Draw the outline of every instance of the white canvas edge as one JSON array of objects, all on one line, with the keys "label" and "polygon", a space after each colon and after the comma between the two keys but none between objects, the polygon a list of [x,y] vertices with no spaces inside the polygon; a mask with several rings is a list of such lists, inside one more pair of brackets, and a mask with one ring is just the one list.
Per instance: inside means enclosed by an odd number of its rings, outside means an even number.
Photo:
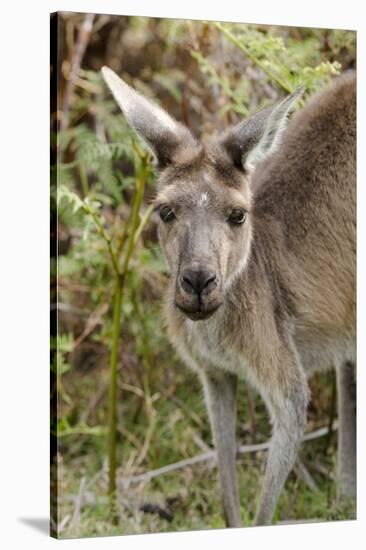
[{"label": "white canvas edge", "polygon": [[[1,449],[1,545],[5,548],[47,548],[53,545],[82,548],[105,548],[121,546],[128,550],[152,545],[161,549],[206,546],[217,548],[230,544],[233,548],[292,548],[327,547],[335,549],[351,546],[361,548],[366,536],[366,404],[362,394],[366,391],[365,357],[366,265],[365,261],[366,217],[362,211],[366,203],[365,166],[366,135],[365,130],[366,110],[361,100],[365,97],[365,62],[366,42],[362,3],[358,1],[320,3],[312,0],[301,3],[287,1],[246,3],[229,0],[217,5],[189,0],[177,5],[163,1],[71,0],[30,3],[13,0],[2,7],[2,53],[1,103],[3,112],[1,128],[3,153],[0,165],[1,199],[1,304],[2,340],[0,361]],[[48,126],[49,85],[48,78],[49,42],[49,12],[58,10],[209,19],[302,26],[358,29],[358,120],[358,284],[358,487],[358,521],[226,530],[70,540],[61,542],[48,538],[42,528],[49,515],[48,372],[49,367],[48,344],[48,281],[49,271],[48,224],[49,220],[48,185],[49,181]]]}]

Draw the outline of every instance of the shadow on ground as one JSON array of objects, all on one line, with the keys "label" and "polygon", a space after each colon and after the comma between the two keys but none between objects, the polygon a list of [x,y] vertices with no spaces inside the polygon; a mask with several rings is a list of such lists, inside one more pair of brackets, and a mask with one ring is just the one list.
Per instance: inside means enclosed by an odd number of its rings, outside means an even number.
[{"label": "shadow on ground", "polygon": [[18,521],[38,531],[47,536],[49,536],[49,518],[19,518]]}]

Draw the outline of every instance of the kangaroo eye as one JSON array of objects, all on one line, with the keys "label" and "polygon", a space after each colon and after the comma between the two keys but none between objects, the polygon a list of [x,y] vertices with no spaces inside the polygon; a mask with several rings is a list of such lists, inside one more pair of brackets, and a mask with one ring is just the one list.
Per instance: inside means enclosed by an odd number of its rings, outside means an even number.
[{"label": "kangaroo eye", "polygon": [[247,214],[247,212],[243,209],[233,209],[228,219],[229,223],[234,224],[241,224],[245,221]]},{"label": "kangaroo eye", "polygon": [[159,212],[161,220],[165,223],[172,221],[176,217],[174,212],[168,205],[164,205],[166,206],[161,207]]}]

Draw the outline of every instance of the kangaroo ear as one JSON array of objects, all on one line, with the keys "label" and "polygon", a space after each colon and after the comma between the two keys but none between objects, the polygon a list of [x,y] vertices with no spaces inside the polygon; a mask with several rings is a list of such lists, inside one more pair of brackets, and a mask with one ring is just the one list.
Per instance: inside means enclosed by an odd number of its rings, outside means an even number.
[{"label": "kangaroo ear", "polygon": [[107,67],[102,67],[102,74],[117,103],[120,107],[130,125],[147,144],[157,159],[158,165],[162,168],[175,161],[180,153],[189,147],[195,147],[197,143],[187,128],[176,121],[171,117],[162,109],[140,94],[128,85],[110,69]]},{"label": "kangaroo ear", "polygon": [[278,147],[287,124],[287,118],[291,109],[302,94],[305,89],[301,87],[278,104],[260,111],[244,121],[231,128],[221,137],[220,142],[228,152],[234,163],[239,169],[252,170],[263,160],[273,153]]}]

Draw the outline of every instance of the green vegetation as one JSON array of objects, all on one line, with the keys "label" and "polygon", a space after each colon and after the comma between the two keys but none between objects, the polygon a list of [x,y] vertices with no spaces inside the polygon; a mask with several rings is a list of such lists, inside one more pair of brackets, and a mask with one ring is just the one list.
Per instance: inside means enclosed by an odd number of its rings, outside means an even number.
[{"label": "green vegetation", "polygon": [[[131,17],[95,16],[91,33],[83,32],[84,14],[61,14],[59,18],[61,74],[58,111],[53,113],[52,147],[57,151],[57,162],[52,168],[51,207],[58,217],[58,338],[52,340],[54,387],[58,394],[58,409],[52,420],[52,433],[59,439],[53,467],[57,467],[57,509],[58,535],[64,537],[154,532],[224,527],[216,471],[212,460],[178,469],[148,481],[132,482],[129,478],[197,455],[213,448],[199,381],[182,364],[167,341],[161,310],[161,298],[167,283],[165,265],[157,243],[156,228],[150,204],[155,191],[155,176],[150,157],[141,147],[103,84],[99,68],[108,64],[134,86],[163,105],[167,110],[203,137],[271,103],[302,84],[306,87],[305,100],[341,71],[355,65],[355,32],[166,20]],[[334,483],[336,434],[304,443],[301,458],[306,474],[295,469],[288,481],[276,514],[276,521],[345,519],[355,516],[351,506],[336,504]],[[238,438],[241,444],[261,443],[270,437],[270,427],[263,403],[242,384],[240,391]],[[238,466],[243,519],[247,526],[253,521],[266,451],[241,455]],[[333,375],[318,375],[312,382],[314,397],[309,413],[308,432],[329,424],[334,410]],[[85,48],[82,59],[76,58],[81,45]]]}]

